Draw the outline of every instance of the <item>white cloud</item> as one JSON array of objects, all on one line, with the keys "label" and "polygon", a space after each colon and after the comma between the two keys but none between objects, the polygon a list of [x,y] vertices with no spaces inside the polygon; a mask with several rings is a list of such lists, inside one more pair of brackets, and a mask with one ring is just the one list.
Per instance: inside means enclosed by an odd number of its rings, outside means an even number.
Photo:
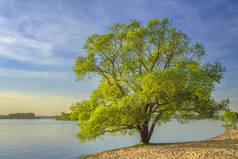
[{"label": "white cloud", "polygon": [[[9,36],[0,36],[0,56],[11,59],[19,61],[34,63],[39,64],[53,64],[60,61],[60,59],[55,59],[51,59],[52,52],[51,53],[52,47],[51,45],[47,43],[21,37],[16,37],[18,36],[13,37]],[[52,61],[51,63],[50,58]]]},{"label": "white cloud", "polygon": [[34,40],[21,37],[14,37],[0,36],[0,44],[10,45],[10,47],[13,46],[26,47],[34,49],[39,49],[43,52],[41,53],[47,53],[47,54],[51,52],[52,47],[51,45],[45,42],[42,42]]},{"label": "white cloud", "polygon": [[[67,15],[62,14],[61,17],[53,11],[49,13],[40,12],[36,12],[32,10],[27,10],[21,13],[18,9],[14,10],[16,16],[9,18],[2,16],[0,11],[0,56],[5,58],[22,62],[26,62],[30,64],[37,65],[71,65],[75,59],[75,57],[82,53],[82,46],[86,39],[88,35],[99,30],[99,26],[97,22],[90,20],[86,21]],[[72,57],[68,56],[67,52],[76,54]],[[62,50],[64,50],[64,54],[60,54]]]}]

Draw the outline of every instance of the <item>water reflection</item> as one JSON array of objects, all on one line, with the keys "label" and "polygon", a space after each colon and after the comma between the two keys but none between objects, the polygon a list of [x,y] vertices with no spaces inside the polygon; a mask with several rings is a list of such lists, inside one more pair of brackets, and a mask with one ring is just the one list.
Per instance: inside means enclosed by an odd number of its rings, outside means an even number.
[{"label": "water reflection", "polygon": [[[54,159],[73,159],[77,156],[94,153],[115,148],[133,145],[139,143],[139,136],[137,135],[133,137],[129,136],[105,136],[92,142],[80,144],[80,141],[75,138],[75,135],[79,130],[75,122],[67,121],[58,121],[45,119],[35,120],[9,120],[0,120],[0,158],[3,159],[28,159],[32,158],[37,159],[47,158]],[[151,142],[174,142],[206,139],[218,135],[224,132],[224,130],[221,126],[222,122],[209,120],[204,120],[202,121],[196,121],[192,123],[183,125],[173,121],[163,126],[156,128],[151,140]]]}]

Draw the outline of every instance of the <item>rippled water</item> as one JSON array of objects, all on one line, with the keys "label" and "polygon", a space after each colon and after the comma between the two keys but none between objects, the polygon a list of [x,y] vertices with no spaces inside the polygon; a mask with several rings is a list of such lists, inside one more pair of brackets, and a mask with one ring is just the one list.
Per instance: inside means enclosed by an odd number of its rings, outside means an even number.
[{"label": "rippled water", "polygon": [[[107,135],[102,138],[92,142],[86,143],[80,143],[80,141],[75,138],[75,135],[79,129],[76,125],[76,122],[68,121],[57,121],[50,119],[26,120],[6,120],[0,120],[0,159],[73,159],[81,156],[115,148],[133,145],[139,143],[139,136],[137,135],[132,137],[128,136],[109,136]],[[204,120],[202,121],[195,121],[189,124],[179,124],[175,121],[172,121],[163,126],[156,128],[151,140],[151,142],[174,142],[196,140],[201,140],[216,136],[224,132],[224,130],[221,126],[222,122],[209,120]]]}]

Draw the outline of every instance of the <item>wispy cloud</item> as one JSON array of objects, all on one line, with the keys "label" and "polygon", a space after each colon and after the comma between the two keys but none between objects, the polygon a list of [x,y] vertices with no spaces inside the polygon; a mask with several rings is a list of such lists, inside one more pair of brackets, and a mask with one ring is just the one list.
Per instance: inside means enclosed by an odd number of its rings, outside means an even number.
[{"label": "wispy cloud", "polygon": [[35,64],[53,64],[57,62],[60,62],[60,59],[51,59],[52,53],[52,46],[48,43],[35,40],[27,38],[25,38],[17,36],[0,36],[0,56],[11,59],[19,61],[27,62]]},{"label": "wispy cloud", "polygon": [[[65,10],[63,10],[62,3],[59,3],[59,6],[54,9],[46,7],[44,3],[37,2],[37,5],[33,3],[24,3],[26,8],[22,9],[21,3],[12,1],[13,5],[6,5],[4,6],[13,11],[9,14],[7,9],[0,11],[0,57],[8,58],[9,59],[28,63],[34,65],[72,65],[74,59],[80,54],[82,54],[82,46],[88,35],[99,30],[100,23],[103,24],[102,21],[90,20],[86,14],[80,16],[83,18],[79,20],[78,15],[71,15],[70,11]],[[69,54],[68,58],[65,60],[65,54]],[[62,50],[64,51],[64,55],[61,54]],[[70,8],[75,9],[71,5]],[[67,15],[63,14],[66,11]],[[24,9],[28,8],[28,10]]]},{"label": "wispy cloud", "polygon": [[67,72],[47,72],[37,71],[39,72],[35,71],[30,71],[14,69],[4,69],[6,68],[2,69],[0,67],[0,77],[6,77],[23,78],[38,78],[43,79],[41,78],[46,79],[64,79],[68,77],[69,76]]}]

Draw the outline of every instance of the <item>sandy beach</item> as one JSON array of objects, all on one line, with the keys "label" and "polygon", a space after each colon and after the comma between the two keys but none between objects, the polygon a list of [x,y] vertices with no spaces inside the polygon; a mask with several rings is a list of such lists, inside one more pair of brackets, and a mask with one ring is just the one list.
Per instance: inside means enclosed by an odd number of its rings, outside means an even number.
[{"label": "sandy beach", "polygon": [[101,158],[110,159],[205,159],[209,158],[214,159],[238,159],[238,130],[231,130],[226,132],[226,133],[210,139],[202,141],[188,142],[173,143],[161,144],[152,145],[137,147],[125,148],[109,151],[102,152],[94,155],[88,156],[87,159],[97,159]]}]

